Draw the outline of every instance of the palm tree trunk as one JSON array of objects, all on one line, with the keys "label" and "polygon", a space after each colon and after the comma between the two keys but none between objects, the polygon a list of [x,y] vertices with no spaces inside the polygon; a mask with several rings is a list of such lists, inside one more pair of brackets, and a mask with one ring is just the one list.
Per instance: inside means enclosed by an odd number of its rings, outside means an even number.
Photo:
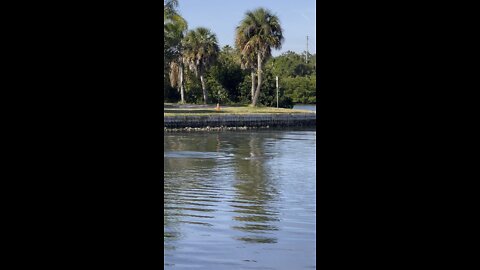
[{"label": "palm tree trunk", "polygon": [[258,68],[257,73],[258,79],[258,83],[256,91],[252,102],[252,106],[257,106],[257,104],[260,92],[262,81],[262,61],[260,54],[257,54]]},{"label": "palm tree trunk", "polygon": [[205,104],[208,104],[208,95],[207,90],[206,88],[204,79],[203,75],[204,74],[200,75],[200,77],[203,93],[204,100]]},{"label": "palm tree trunk", "polygon": [[185,104],[185,95],[183,79],[183,66],[181,63],[180,68],[180,85],[181,99],[181,103],[184,104]]},{"label": "palm tree trunk", "polygon": [[255,73],[252,69],[251,75],[252,83],[251,92],[252,102],[255,94]]}]

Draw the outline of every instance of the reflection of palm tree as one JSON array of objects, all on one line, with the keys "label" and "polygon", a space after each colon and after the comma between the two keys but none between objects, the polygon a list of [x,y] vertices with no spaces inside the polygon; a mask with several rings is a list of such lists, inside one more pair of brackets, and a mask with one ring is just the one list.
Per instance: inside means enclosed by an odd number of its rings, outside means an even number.
[{"label": "reflection of palm tree", "polygon": [[[240,240],[252,243],[276,243],[276,238],[265,236],[270,232],[278,230],[274,223],[278,220],[276,211],[272,207],[271,203],[278,194],[273,184],[269,181],[265,171],[265,161],[264,143],[263,139],[256,134],[252,134],[248,143],[248,147],[239,147],[237,155],[239,157],[235,163],[237,166],[236,170],[238,182],[235,184],[236,192],[236,197],[231,206],[235,208],[234,212],[239,215],[234,217],[234,220],[241,222],[242,226],[235,226],[234,229],[251,234],[249,236],[238,238]],[[245,156],[253,157],[245,159]]]},{"label": "reflection of palm tree", "polygon": [[[174,234],[168,235],[171,245],[182,235],[179,229],[185,223],[203,226],[210,226],[218,222],[211,218],[217,216],[216,211],[227,196],[230,207],[233,207],[233,229],[242,234],[238,239],[250,243],[274,243],[278,240],[270,234],[277,230],[276,223],[278,216],[277,210],[272,205],[278,195],[275,185],[267,176],[264,141],[260,133],[247,135],[239,140],[231,139],[227,145],[222,145],[222,134],[190,134],[186,136],[179,134],[165,136],[164,141],[165,149],[170,152],[203,153],[218,155],[219,151],[224,151],[228,148],[233,151],[234,160],[211,158],[164,158],[165,182],[164,204],[166,224],[165,232]],[[220,165],[228,165],[227,171],[233,170],[234,176],[223,177],[225,170],[218,170]],[[234,180],[232,193],[225,193],[226,188],[229,192],[232,177]],[[225,187],[225,182],[220,182],[219,178],[228,182]],[[245,159],[252,155],[253,159]]]}]

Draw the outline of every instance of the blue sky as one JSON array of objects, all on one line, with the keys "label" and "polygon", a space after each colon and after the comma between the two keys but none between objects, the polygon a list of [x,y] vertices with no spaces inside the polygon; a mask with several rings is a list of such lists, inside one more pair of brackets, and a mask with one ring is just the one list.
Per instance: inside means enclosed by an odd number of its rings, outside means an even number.
[{"label": "blue sky", "polygon": [[306,36],[309,35],[309,53],[316,53],[316,27],[315,23],[316,19],[315,9],[316,5],[315,0],[179,0],[179,12],[188,22],[189,30],[200,26],[208,28],[216,34],[221,47],[227,45],[234,46],[234,32],[236,27],[243,18],[246,11],[261,7],[269,9],[278,16],[283,28],[285,40],[281,50],[273,50],[274,57],[289,50],[299,53],[306,49]]}]

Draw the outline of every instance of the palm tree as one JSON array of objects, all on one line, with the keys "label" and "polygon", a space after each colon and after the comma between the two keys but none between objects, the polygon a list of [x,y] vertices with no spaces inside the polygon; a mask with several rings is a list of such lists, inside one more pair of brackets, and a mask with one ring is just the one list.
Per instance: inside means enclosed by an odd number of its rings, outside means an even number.
[{"label": "palm tree", "polygon": [[182,38],[183,38],[188,26],[186,20],[180,16],[177,10],[178,4],[178,0],[164,0],[164,67],[164,76],[170,76],[170,83],[172,87],[180,86],[181,98],[181,102],[185,103],[183,83],[183,64],[181,42]]},{"label": "palm tree", "polygon": [[178,87],[181,94],[181,103],[185,103],[185,99],[183,79],[183,63],[182,46],[181,42],[187,29],[186,27],[186,23],[173,23],[168,25],[168,34],[165,36],[170,40],[167,51],[167,55],[165,61],[167,65],[166,68],[168,70],[168,74],[170,78],[170,83],[172,87]]},{"label": "palm tree", "polygon": [[203,98],[206,105],[208,102],[208,92],[205,85],[204,74],[216,60],[219,53],[219,48],[216,35],[206,28],[200,27],[188,32],[182,42],[183,50],[183,60],[190,70],[194,72],[197,77],[200,77],[203,93]]},{"label": "palm tree", "polygon": [[[236,29],[236,35],[235,42],[237,47],[241,52],[244,62],[248,67],[253,65],[256,67],[258,80],[256,91],[252,98],[252,105],[256,107],[258,100],[262,82],[262,66],[268,59],[271,55],[271,48],[280,49],[284,39],[279,19],[277,16],[272,14],[269,10],[263,8],[259,8],[253,11],[247,11],[244,18]],[[256,55],[256,66],[252,59]]]},{"label": "palm tree", "polygon": [[170,23],[180,23],[185,25],[186,27],[186,22],[184,18],[183,18],[179,15],[177,10],[178,6],[179,5],[178,0],[164,0],[164,26]]},{"label": "palm tree", "polygon": [[187,23],[185,19],[179,15],[177,10],[178,4],[178,0],[164,0],[164,44],[165,42],[164,49],[164,53],[170,53],[169,49],[170,50],[180,43],[180,41],[178,33],[187,30]]},{"label": "palm tree", "polygon": [[178,0],[164,0],[164,52],[167,56],[171,56],[177,49],[177,47],[180,42],[182,37],[181,33],[185,32],[187,28],[187,23],[185,19],[181,17],[177,10],[178,4]]},{"label": "palm tree", "polygon": [[164,14],[165,14],[174,10],[178,7],[178,0],[164,0]]}]

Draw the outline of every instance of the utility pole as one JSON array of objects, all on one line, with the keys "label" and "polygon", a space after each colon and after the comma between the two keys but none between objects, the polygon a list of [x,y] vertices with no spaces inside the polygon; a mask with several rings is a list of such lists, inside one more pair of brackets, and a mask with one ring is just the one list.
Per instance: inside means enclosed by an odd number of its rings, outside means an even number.
[{"label": "utility pole", "polygon": [[307,64],[308,62],[308,34],[306,37],[306,51],[305,60]]},{"label": "utility pole", "polygon": [[278,76],[276,76],[276,81],[277,95],[277,108],[279,108],[279,87],[278,80]]}]

